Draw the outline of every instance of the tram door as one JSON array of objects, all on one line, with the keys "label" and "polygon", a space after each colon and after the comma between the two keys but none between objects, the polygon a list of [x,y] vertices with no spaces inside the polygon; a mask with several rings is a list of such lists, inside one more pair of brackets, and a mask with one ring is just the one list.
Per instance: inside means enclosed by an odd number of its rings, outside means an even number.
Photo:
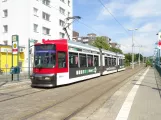
[{"label": "tram door", "polygon": [[57,78],[56,76],[57,80],[57,85],[59,85],[63,84],[68,83],[69,78],[68,65],[68,48],[66,44],[57,44],[57,48],[56,52],[57,50],[56,55],[57,53],[56,57],[57,55],[56,59],[57,63],[56,67],[57,71]]}]

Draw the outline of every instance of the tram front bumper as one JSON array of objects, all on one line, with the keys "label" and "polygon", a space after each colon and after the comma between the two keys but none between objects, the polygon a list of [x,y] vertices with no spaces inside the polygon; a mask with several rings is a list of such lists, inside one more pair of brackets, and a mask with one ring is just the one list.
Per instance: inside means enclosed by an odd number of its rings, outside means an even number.
[{"label": "tram front bumper", "polygon": [[36,87],[52,87],[56,86],[56,75],[54,74],[34,74],[31,76],[30,77],[32,84],[31,86]]}]

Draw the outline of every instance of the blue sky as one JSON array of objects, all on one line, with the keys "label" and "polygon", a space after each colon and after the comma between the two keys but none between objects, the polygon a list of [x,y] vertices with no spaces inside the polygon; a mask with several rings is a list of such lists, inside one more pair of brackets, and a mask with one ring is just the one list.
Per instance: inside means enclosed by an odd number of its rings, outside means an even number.
[{"label": "blue sky", "polygon": [[[101,0],[104,4],[109,10],[123,26],[127,29],[131,29],[138,28],[138,29],[134,34],[134,42],[135,46],[143,45],[141,49],[141,53],[146,56],[153,55],[154,53],[154,44],[157,40],[159,38],[155,35],[161,28],[161,9],[160,4],[161,6],[161,0],[107,0]],[[80,36],[84,36],[89,33],[95,33],[98,35],[105,35],[111,38],[113,42],[117,42],[117,43],[121,44],[121,49],[126,53],[131,52],[132,39],[132,35],[130,31],[125,31],[114,19],[108,12],[100,3],[99,0],[73,0],[73,15],[77,15],[82,17],[82,18],[79,23],[76,21],[73,26],[74,26],[74,30],[79,32]],[[138,47],[135,47],[135,51],[137,54],[139,50]],[[93,28],[92,30],[84,25],[85,24],[88,26]]]}]

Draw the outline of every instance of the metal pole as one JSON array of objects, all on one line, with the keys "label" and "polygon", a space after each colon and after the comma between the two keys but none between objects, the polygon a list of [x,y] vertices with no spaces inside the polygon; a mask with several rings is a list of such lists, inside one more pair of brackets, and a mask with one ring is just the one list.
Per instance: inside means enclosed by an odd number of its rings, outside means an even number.
[{"label": "metal pole", "polygon": [[[18,48],[17,55],[17,67],[19,67],[19,38],[17,38],[17,50]],[[17,75],[17,81],[19,81],[19,72]]]},{"label": "metal pole", "polygon": [[133,48],[134,50],[133,46],[134,48],[133,37],[133,30],[132,32],[132,69],[134,69],[134,54],[133,51],[134,53]]},{"label": "metal pole", "polygon": [[28,39],[28,77],[30,80],[30,39]]},{"label": "metal pole", "polygon": [[6,48],[6,67],[5,65],[6,69],[6,81],[7,79],[7,69],[8,63],[7,65],[8,60],[7,62],[8,56],[8,50]]},{"label": "metal pole", "polygon": [[140,47],[142,46],[139,46],[139,67],[140,65]]},{"label": "metal pole", "polygon": [[[13,66],[13,40],[12,42],[12,68]],[[13,73],[12,75],[12,82],[13,80]]]}]

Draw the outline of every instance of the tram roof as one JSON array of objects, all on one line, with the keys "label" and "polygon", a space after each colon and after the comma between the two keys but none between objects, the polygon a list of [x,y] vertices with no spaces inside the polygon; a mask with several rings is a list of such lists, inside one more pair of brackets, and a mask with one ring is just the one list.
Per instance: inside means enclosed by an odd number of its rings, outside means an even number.
[{"label": "tram roof", "polygon": [[99,51],[99,48],[89,45],[77,42],[69,40],[68,39],[68,44],[74,47],[76,47],[86,49],[92,50],[91,49],[95,51]]},{"label": "tram roof", "polygon": [[[84,44],[82,43],[69,40],[68,39],[68,44],[74,47],[80,48],[80,47],[84,49],[85,49],[89,50],[87,49],[91,50],[91,49],[95,51],[99,51],[99,48],[86,44]],[[124,55],[119,53],[117,53],[107,50],[102,49],[102,52],[105,53],[113,55],[117,55],[121,57],[124,57]]]}]

